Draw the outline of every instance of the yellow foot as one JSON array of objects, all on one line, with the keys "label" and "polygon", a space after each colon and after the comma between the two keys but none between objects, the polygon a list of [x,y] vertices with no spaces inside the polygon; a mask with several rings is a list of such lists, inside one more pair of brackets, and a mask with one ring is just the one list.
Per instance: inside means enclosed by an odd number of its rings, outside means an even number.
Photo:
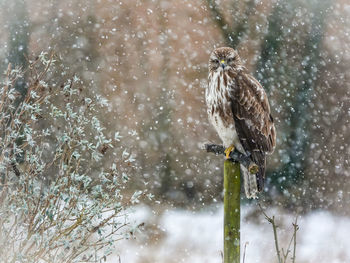
[{"label": "yellow foot", "polygon": [[226,159],[230,159],[230,154],[233,150],[234,151],[235,148],[234,145],[230,145],[229,147],[224,150],[226,151],[224,151],[226,155]]}]

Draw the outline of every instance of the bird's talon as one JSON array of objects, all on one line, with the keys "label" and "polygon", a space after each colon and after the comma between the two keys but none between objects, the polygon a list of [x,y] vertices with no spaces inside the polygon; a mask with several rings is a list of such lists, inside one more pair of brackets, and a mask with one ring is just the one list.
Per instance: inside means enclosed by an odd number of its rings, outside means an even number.
[{"label": "bird's talon", "polygon": [[226,148],[224,152],[225,152],[226,158],[226,159],[230,159],[230,155],[233,150],[234,152],[234,148],[235,149],[233,145],[229,146],[228,148]]}]

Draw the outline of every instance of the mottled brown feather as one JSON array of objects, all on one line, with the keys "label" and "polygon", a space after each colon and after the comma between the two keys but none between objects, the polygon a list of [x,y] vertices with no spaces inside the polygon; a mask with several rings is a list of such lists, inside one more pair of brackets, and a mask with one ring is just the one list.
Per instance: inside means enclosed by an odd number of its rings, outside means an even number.
[{"label": "mottled brown feather", "polygon": [[275,146],[276,141],[274,124],[270,113],[270,109],[266,94],[258,81],[251,76],[244,72],[240,72],[235,77],[237,85],[233,90],[228,99],[231,101],[232,111],[235,121],[235,127],[242,145],[247,153],[249,152],[253,161],[259,166],[259,171],[257,175],[258,190],[261,191],[263,187],[264,183],[266,160],[266,154],[272,152]]}]

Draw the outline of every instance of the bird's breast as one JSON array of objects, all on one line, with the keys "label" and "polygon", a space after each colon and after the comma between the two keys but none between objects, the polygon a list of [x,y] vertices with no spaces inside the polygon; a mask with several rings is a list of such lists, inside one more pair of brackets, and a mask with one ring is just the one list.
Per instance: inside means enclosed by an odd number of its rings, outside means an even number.
[{"label": "bird's breast", "polygon": [[206,100],[209,119],[211,123],[215,128],[225,147],[228,147],[233,144],[241,151],[244,151],[241,145],[235,128],[235,124],[232,111],[231,103],[230,94],[232,87],[228,78],[224,78],[225,73],[221,72],[213,73],[209,74],[208,86],[206,90]]}]

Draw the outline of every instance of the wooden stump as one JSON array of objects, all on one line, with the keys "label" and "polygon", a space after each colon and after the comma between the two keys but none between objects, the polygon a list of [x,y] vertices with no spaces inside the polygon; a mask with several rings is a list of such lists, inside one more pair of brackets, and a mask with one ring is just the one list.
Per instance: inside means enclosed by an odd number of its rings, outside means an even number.
[{"label": "wooden stump", "polygon": [[233,162],[227,159],[224,164],[224,263],[240,263],[240,164],[237,162]]}]

